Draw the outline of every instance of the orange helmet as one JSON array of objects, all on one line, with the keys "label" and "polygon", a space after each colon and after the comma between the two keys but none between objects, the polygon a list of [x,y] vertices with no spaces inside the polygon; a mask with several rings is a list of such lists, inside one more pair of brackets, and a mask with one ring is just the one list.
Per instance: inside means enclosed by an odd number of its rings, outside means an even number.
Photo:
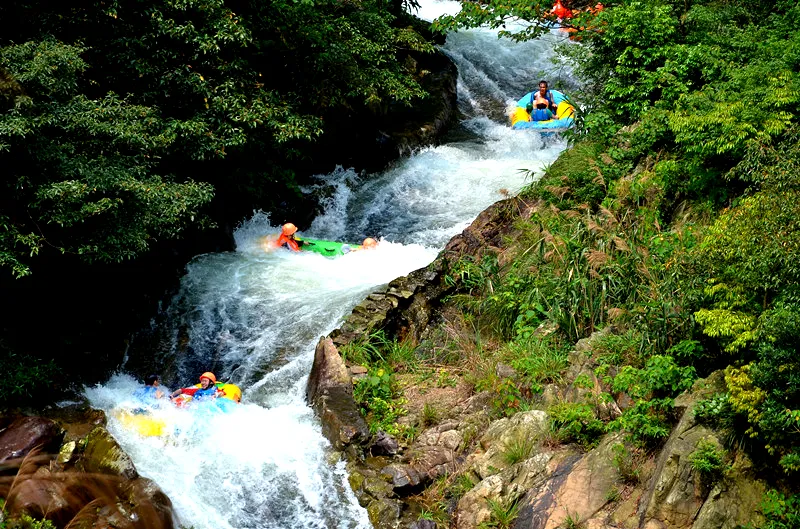
[{"label": "orange helmet", "polygon": [[378,242],[373,238],[367,237],[369,238],[365,238],[362,244],[362,247],[366,249],[374,248],[377,246]]},{"label": "orange helmet", "polygon": [[286,236],[288,236],[292,235],[297,232],[297,228],[294,224],[290,223],[287,223],[282,226],[282,234]]},{"label": "orange helmet", "polygon": [[204,378],[208,378],[212,383],[216,384],[217,381],[215,375],[211,372],[204,372],[200,377],[200,381]]}]

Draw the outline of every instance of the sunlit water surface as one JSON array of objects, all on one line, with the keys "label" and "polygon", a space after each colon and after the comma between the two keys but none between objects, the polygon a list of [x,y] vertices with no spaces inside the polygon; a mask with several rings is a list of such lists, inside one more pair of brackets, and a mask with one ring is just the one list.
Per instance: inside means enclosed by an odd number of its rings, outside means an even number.
[{"label": "sunlit water surface", "polygon": [[[322,437],[320,425],[303,397],[317,339],[335,328],[367,294],[397,277],[429,264],[450,238],[460,232],[488,205],[516,192],[566,147],[559,138],[545,138],[533,131],[510,131],[504,118],[505,109],[545,75],[569,83],[568,75],[553,69],[552,47],[562,37],[554,33],[537,42],[517,44],[497,39],[495,31],[473,30],[449,35],[443,50],[458,66],[460,75],[458,87],[459,105],[464,118],[457,141],[424,149],[378,175],[359,175],[343,168],[318,177],[307,192],[328,191],[325,210],[302,236],[358,242],[368,235],[382,239],[377,250],[354,252],[335,259],[283,250],[264,253],[259,238],[279,232],[267,215],[257,214],[236,230],[236,252],[202,255],[190,262],[179,293],[167,309],[168,332],[174,332],[173,348],[188,351],[181,359],[179,373],[182,384],[193,384],[199,372],[214,368],[218,377],[244,388],[244,403],[229,413],[211,413],[203,409],[176,409],[167,404],[153,411],[174,433],[166,437],[144,438],[122,427],[114,412],[138,405],[129,397],[139,385],[131,375],[119,374],[103,385],[85,390],[92,405],[110,413],[109,428],[133,459],[140,473],[156,481],[173,501],[180,524],[196,528],[370,528],[365,510],[359,507],[348,485],[343,463],[331,463],[329,443]],[[458,10],[456,1],[426,1],[419,15],[427,19]]]}]

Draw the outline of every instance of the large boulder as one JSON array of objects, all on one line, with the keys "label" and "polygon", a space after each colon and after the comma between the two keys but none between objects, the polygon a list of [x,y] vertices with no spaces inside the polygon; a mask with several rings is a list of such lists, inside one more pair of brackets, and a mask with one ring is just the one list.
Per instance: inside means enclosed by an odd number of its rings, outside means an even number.
[{"label": "large boulder", "polygon": [[504,470],[498,474],[494,474],[482,480],[459,500],[455,517],[457,529],[475,529],[489,521],[491,514],[489,499],[502,505],[509,505],[523,496],[531,489],[539,490],[547,481],[552,471],[551,464],[552,454],[546,453],[539,453]]},{"label": "large boulder", "polygon": [[48,419],[40,417],[27,416],[16,419],[0,432],[0,463],[25,457],[34,447],[39,447],[42,453],[53,452],[57,450],[63,436],[63,432],[56,423]]},{"label": "large boulder", "polygon": [[500,472],[509,466],[505,453],[512,449],[523,450],[526,443],[532,448],[535,441],[543,436],[549,428],[548,416],[546,412],[539,410],[518,413],[508,418],[493,421],[480,440],[481,450],[469,456],[467,460],[468,467],[481,479]]},{"label": "large boulder", "polygon": [[369,437],[369,429],[354,400],[351,378],[341,357],[330,338],[322,338],[316,347],[314,360],[307,387],[306,396],[309,403],[321,419],[323,434],[339,451],[349,444],[365,442]]},{"label": "large boulder", "polygon": [[607,437],[594,449],[578,459],[567,457],[553,473],[546,485],[529,491],[522,502],[515,529],[554,529],[562,526],[569,520],[586,521],[596,514],[607,502],[609,491],[615,488],[620,475],[613,462],[613,447],[621,442],[620,433]]},{"label": "large boulder", "polygon": [[759,519],[759,507],[765,484],[754,477],[749,459],[740,453],[732,470],[709,490],[708,486],[693,468],[690,457],[701,442],[711,442],[721,447],[723,443],[719,433],[698,422],[693,411],[698,401],[724,389],[722,372],[715,372],[706,379],[697,381],[691,391],[679,396],[675,402],[676,408],[684,413],[657,459],[656,470],[647,490],[640,503],[639,525],[643,527],[656,527],[660,529],[711,528],[730,528],[751,523]]},{"label": "large boulder", "polygon": [[18,475],[9,493],[7,506],[8,512],[16,516],[26,514],[38,519],[46,516],[60,525],[64,525],[79,511],[81,506],[69,501],[69,496],[66,485],[60,480],[54,479],[48,467],[41,467],[31,474]]},{"label": "large boulder", "polygon": [[86,438],[84,451],[79,466],[84,472],[106,474],[122,477],[128,480],[133,480],[139,477],[138,473],[132,460],[123,450],[113,436],[103,426],[96,426]]}]

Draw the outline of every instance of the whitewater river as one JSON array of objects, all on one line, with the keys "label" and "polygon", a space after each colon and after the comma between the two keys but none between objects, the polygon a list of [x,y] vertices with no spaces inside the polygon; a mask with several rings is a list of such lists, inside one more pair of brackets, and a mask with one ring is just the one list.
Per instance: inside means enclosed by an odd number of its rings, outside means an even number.
[{"label": "whitewater river", "polygon": [[[449,35],[443,50],[459,66],[458,103],[464,117],[454,141],[438,147],[426,148],[378,175],[359,175],[343,168],[317,178],[317,184],[332,191],[324,213],[301,236],[358,242],[368,235],[383,240],[376,250],[351,253],[336,259],[281,250],[265,254],[258,245],[259,236],[278,233],[277,223],[262,213],[245,220],[235,234],[236,252],[201,255],[189,264],[178,295],[165,310],[165,334],[175,336],[168,348],[184,351],[177,368],[178,378],[184,385],[194,384],[199,373],[212,368],[219,378],[241,385],[245,402],[230,414],[208,416],[167,406],[155,412],[177,425],[178,434],[168,439],[143,438],[124,429],[114,417],[114,410],[131,405],[129,397],[138,384],[125,370],[105,384],[85,391],[92,405],[110,413],[109,429],[132,457],[140,473],[156,481],[172,500],[181,525],[197,529],[256,528],[370,528],[365,509],[360,508],[348,486],[343,463],[330,462],[328,442],[322,437],[319,423],[303,399],[316,341],[335,328],[367,294],[394,279],[430,263],[448,240],[466,227],[485,207],[526,185],[524,170],[539,171],[565,148],[564,142],[531,131],[511,132],[504,119],[506,107],[534,86],[540,77],[565,79],[551,62],[554,41],[564,39],[555,33],[537,42],[519,44],[498,40],[494,31],[474,30]],[[426,1],[419,15],[427,19],[458,10],[458,3]]]}]

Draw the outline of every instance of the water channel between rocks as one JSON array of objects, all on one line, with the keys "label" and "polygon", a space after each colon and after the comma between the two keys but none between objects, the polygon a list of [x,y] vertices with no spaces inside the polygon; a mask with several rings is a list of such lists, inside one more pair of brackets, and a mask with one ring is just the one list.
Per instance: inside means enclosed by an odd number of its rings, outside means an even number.
[{"label": "water channel between rocks", "polygon": [[[167,333],[175,336],[171,348],[187,351],[178,362],[178,380],[185,385],[195,383],[197,374],[213,366],[219,378],[241,385],[245,402],[232,412],[211,417],[167,406],[155,412],[177,425],[178,434],[169,439],[140,437],[123,429],[111,411],[129,402],[137,383],[129,374],[116,375],[103,386],[86,389],[91,404],[110,413],[109,429],[132,458],[141,474],[155,480],[172,500],[182,526],[198,528],[367,528],[370,523],[349,489],[343,463],[331,464],[326,456],[329,448],[316,418],[304,402],[304,390],[317,339],[333,330],[368,293],[396,278],[430,263],[450,238],[464,229],[484,208],[526,185],[524,169],[539,171],[565,148],[565,142],[529,131],[515,132],[506,127],[505,108],[534,86],[540,76],[564,79],[565,72],[554,73],[553,45],[565,38],[555,32],[536,42],[517,44],[498,39],[492,30],[472,30],[449,35],[443,50],[459,66],[458,101],[464,118],[450,142],[403,159],[382,174],[363,176],[342,169],[318,177],[318,185],[333,191],[324,211],[302,236],[357,242],[369,235],[383,238],[378,250],[352,253],[333,260],[310,253],[295,254],[282,250],[266,254],[257,246],[258,237],[279,231],[265,214],[257,214],[236,230],[236,252],[197,256],[189,265],[179,293],[167,309]],[[424,1],[420,16],[427,19],[458,10],[459,3]]]}]

